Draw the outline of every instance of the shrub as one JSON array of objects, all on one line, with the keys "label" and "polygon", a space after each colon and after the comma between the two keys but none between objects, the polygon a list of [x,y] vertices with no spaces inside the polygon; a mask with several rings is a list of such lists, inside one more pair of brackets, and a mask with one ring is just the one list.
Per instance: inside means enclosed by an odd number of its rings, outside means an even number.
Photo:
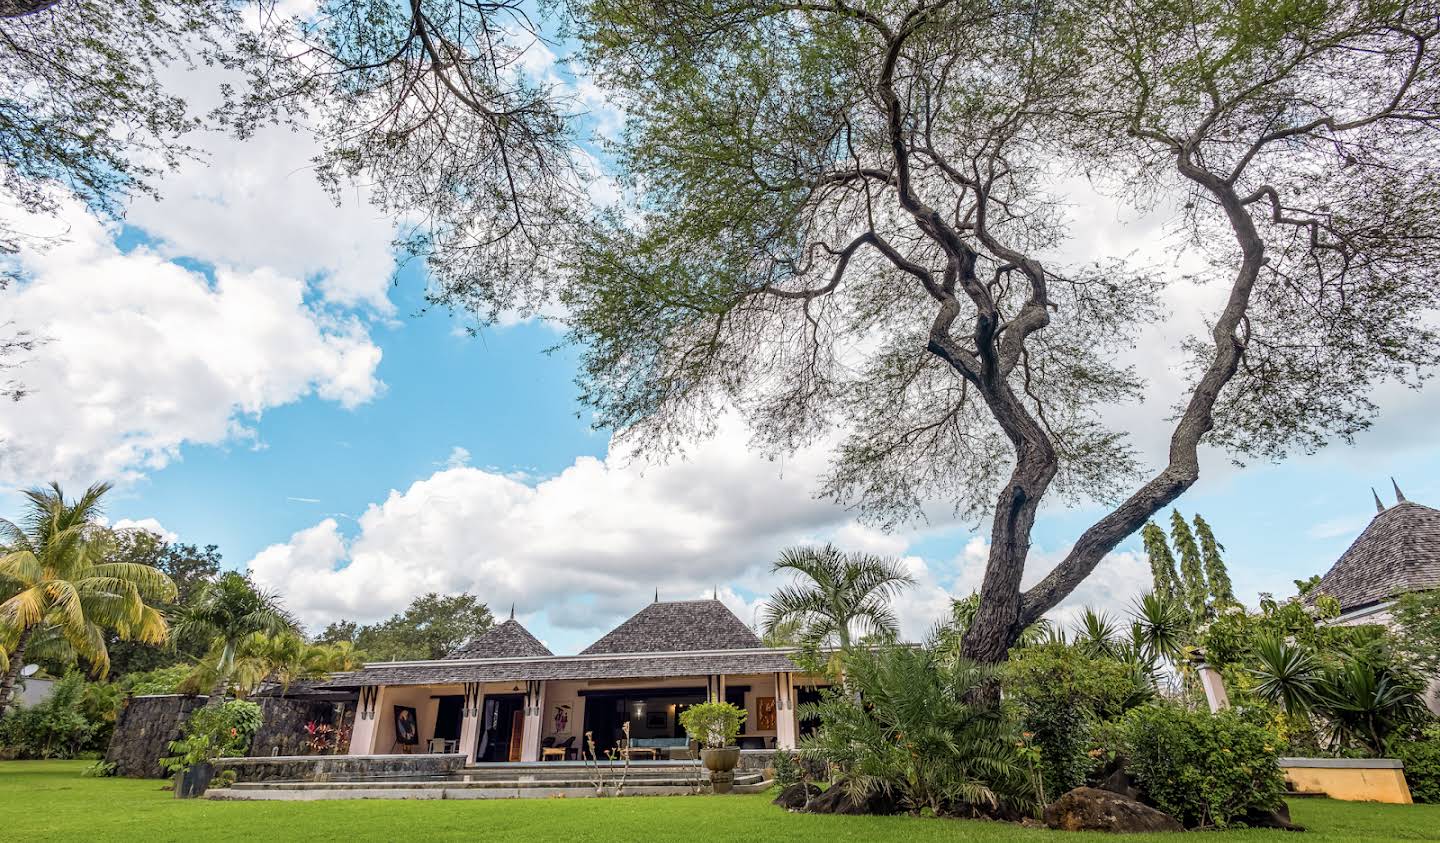
[{"label": "shrub", "polygon": [[1404,762],[1404,773],[1414,801],[1425,803],[1440,803],[1440,721],[1426,727],[1417,740],[1395,741],[1393,754]]},{"label": "shrub", "polygon": [[804,777],[803,771],[795,755],[787,750],[778,750],[773,757],[772,762],[775,784],[783,788],[793,784],[800,783]]},{"label": "shrub", "polygon": [[170,694],[177,693],[182,683],[194,671],[191,666],[179,664],[140,673],[127,674],[120,683],[126,692],[134,696],[147,695]]},{"label": "shrub", "polygon": [[99,740],[109,735],[105,722],[92,720],[87,714],[86,692],[87,685],[82,674],[72,673],[55,683],[49,698],[33,706],[15,708],[0,721],[0,745],[7,748],[7,756],[32,759],[70,759],[95,748]]},{"label": "shrub", "polygon": [[242,700],[232,700],[216,706],[205,706],[195,711],[186,723],[183,738],[170,742],[169,749],[174,755],[161,759],[161,764],[171,773],[178,773],[197,764],[211,762],[220,757],[243,756],[248,749],[254,734],[261,724],[261,711],[257,704]]},{"label": "shrub", "polygon": [[1123,723],[1122,742],[1128,770],[1155,805],[1190,827],[1234,825],[1253,811],[1270,811],[1280,806],[1285,783],[1278,762],[1278,737],[1266,729],[1246,722],[1231,710],[1213,714],[1168,706],[1147,706],[1128,713]]},{"label": "shrub", "polygon": [[712,701],[694,705],[680,714],[680,721],[687,734],[709,748],[719,748],[733,745],[746,715],[744,710],[725,702],[716,702]]},{"label": "shrub", "polygon": [[847,657],[846,686],[828,690],[819,703],[799,707],[799,716],[819,718],[820,728],[801,742],[801,759],[828,764],[837,787],[844,787],[857,802],[881,795],[915,812],[947,812],[967,806],[1033,808],[1037,803],[1018,748],[1019,728],[1006,709],[981,690],[995,678],[992,671],[961,660],[941,660],[930,650],[890,646],[878,651],[856,650]]},{"label": "shrub", "polygon": [[1093,763],[1088,751],[1095,724],[1121,714],[1152,696],[1143,674],[1131,665],[1112,658],[1094,657],[1064,643],[1050,643],[1016,650],[1002,669],[1002,682],[1007,698],[1018,706],[1024,730],[1030,735],[1030,743],[1038,752],[1038,762],[1047,802],[1082,783]]}]

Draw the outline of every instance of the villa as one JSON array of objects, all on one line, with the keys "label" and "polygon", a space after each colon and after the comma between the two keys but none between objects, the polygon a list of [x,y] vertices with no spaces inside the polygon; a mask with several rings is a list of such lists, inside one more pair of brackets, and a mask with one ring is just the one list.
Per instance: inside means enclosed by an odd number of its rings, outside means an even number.
[{"label": "villa", "polygon": [[688,706],[708,700],[727,700],[747,712],[740,736],[741,749],[792,749],[805,725],[796,718],[796,705],[817,699],[822,679],[805,674],[788,649],[765,647],[755,633],[719,600],[653,602],[575,656],[557,656],[512,617],[442,660],[374,663],[325,683],[327,688],[356,692],[357,706],[349,754],[372,755],[412,751],[462,753],[469,763],[576,760],[590,732],[600,757],[617,746],[629,724],[629,757],[652,761],[684,756],[689,743],[677,716]]}]

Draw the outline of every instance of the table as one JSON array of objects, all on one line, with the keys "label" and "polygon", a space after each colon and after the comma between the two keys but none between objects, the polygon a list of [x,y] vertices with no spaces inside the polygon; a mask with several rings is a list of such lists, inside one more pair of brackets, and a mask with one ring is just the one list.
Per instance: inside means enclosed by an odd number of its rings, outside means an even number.
[{"label": "table", "polygon": [[658,749],[651,747],[633,747],[621,750],[621,755],[628,759],[632,759],[638,756],[650,760],[658,760],[659,756]]},{"label": "table", "polygon": [[565,748],[557,747],[545,747],[541,749],[542,755],[541,761],[547,761],[553,758],[564,761],[568,753]]}]

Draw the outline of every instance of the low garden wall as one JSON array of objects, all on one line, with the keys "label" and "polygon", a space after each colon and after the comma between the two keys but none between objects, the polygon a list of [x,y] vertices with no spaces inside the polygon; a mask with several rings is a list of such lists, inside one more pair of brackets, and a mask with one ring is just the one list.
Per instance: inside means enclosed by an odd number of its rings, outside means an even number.
[{"label": "low garden wall", "polygon": [[125,702],[117,718],[114,732],[105,757],[106,762],[114,765],[116,775],[145,778],[163,778],[167,775],[160,765],[159,759],[169,754],[168,744],[180,737],[181,728],[191,712],[203,705],[207,698],[203,696],[171,695],[149,695],[132,697]]},{"label": "low garden wall", "polygon": [[459,771],[465,767],[465,755],[457,754],[426,754],[297,756],[222,758],[215,762],[216,771],[234,770],[238,782],[289,781],[325,781],[339,777],[364,776],[437,776]]},{"label": "low garden wall", "polygon": [[1324,794],[1334,799],[1349,801],[1368,801],[1397,804],[1412,804],[1412,799],[1404,774],[1402,761],[1395,759],[1297,758],[1280,758],[1279,763],[1291,788],[1297,792]]}]

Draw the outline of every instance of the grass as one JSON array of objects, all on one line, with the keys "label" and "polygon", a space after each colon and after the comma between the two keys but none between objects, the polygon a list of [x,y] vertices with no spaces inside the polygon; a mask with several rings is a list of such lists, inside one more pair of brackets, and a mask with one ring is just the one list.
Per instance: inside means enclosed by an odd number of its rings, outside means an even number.
[{"label": "grass", "polygon": [[[616,841],[805,841],[811,843],[887,840],[924,841],[1040,841],[1117,840],[1114,836],[1065,834],[996,823],[904,817],[836,817],[789,814],[770,804],[768,796],[653,797],[616,799],[435,801],[225,802],[175,800],[158,781],[80,777],[88,762],[0,762],[0,838],[6,841],[71,840],[122,841],[221,840],[277,841],[310,839],[379,840],[416,839]],[[1274,831],[1242,831],[1207,834],[1193,839],[1202,843],[1237,840],[1266,840],[1296,843],[1373,840],[1440,840],[1440,805],[1393,806],[1308,799],[1292,802],[1293,818],[1311,829],[1301,838]],[[1119,837],[1127,843],[1178,839],[1174,834]]]}]

